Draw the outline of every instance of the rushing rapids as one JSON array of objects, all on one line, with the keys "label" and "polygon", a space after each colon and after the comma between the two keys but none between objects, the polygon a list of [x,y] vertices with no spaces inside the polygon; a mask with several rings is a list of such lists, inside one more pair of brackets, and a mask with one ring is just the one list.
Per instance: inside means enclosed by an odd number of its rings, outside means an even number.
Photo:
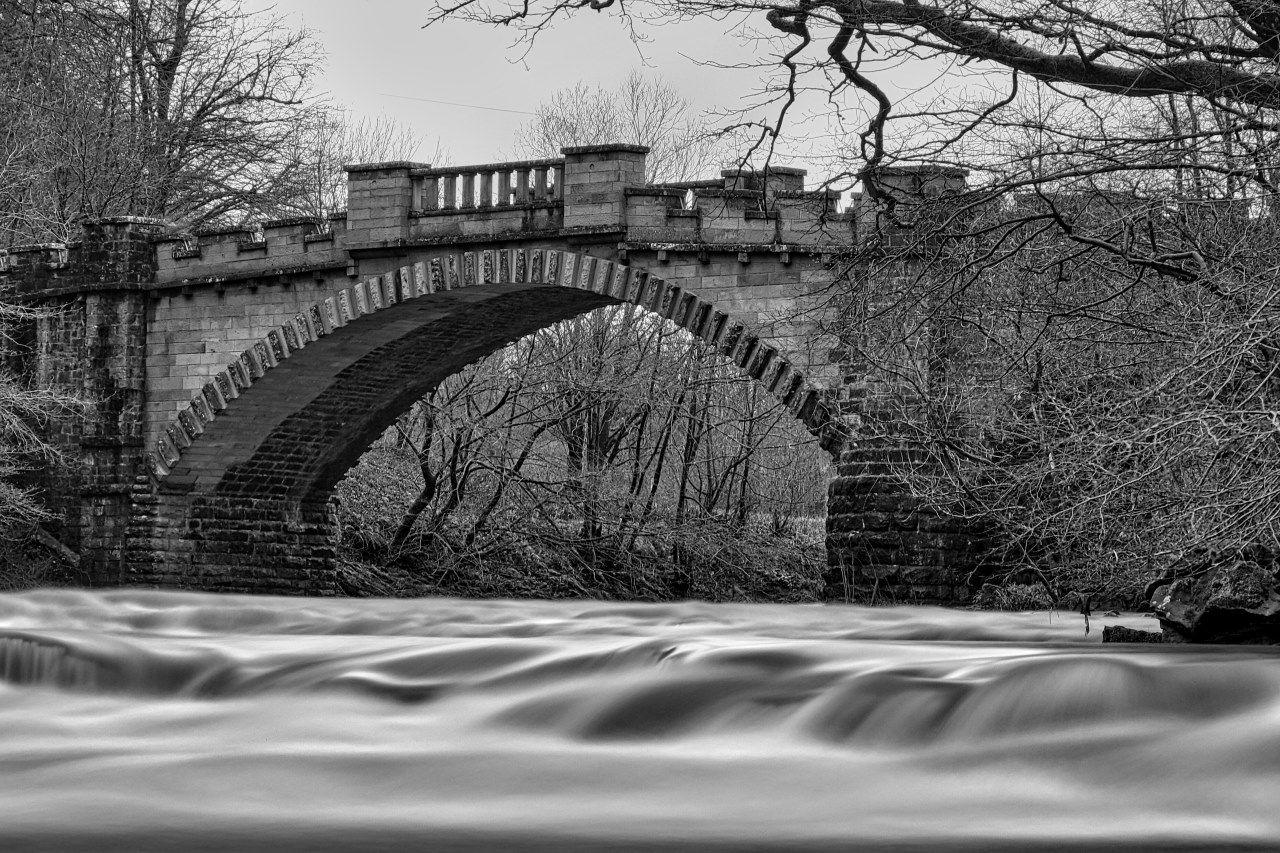
[{"label": "rushing rapids", "polygon": [[46,591],[0,598],[0,849],[270,850],[345,849],[521,850],[1080,849],[1273,849],[1280,836],[1280,655],[1268,648],[1102,646],[1076,615],[974,613],[914,608],[422,600],[291,600],[167,593]]}]

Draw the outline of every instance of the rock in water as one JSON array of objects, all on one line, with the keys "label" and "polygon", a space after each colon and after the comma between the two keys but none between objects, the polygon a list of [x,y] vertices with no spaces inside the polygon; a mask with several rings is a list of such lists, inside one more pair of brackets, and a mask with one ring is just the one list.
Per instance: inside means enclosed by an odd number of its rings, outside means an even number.
[{"label": "rock in water", "polygon": [[1163,643],[1165,639],[1161,632],[1147,631],[1116,625],[1104,627],[1102,641],[1104,643]]},{"label": "rock in water", "polygon": [[1182,578],[1156,590],[1152,603],[1168,640],[1205,643],[1280,643],[1280,563],[1274,550],[1260,546],[1250,546],[1240,550],[1203,552],[1183,565]]}]

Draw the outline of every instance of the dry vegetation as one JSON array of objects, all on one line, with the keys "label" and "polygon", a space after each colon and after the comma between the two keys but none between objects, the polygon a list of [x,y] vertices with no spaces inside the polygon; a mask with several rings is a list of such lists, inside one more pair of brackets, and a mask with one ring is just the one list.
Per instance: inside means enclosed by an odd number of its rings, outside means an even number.
[{"label": "dry vegetation", "polygon": [[813,600],[821,596],[826,559],[822,526],[828,460],[812,438],[768,395],[689,335],[630,306],[603,309],[542,331],[452,378],[411,410],[363,459],[339,488],[346,554],[381,571],[353,569],[351,584],[399,594],[429,590],[468,595],[589,596],[653,600],[688,596],[721,600]]}]

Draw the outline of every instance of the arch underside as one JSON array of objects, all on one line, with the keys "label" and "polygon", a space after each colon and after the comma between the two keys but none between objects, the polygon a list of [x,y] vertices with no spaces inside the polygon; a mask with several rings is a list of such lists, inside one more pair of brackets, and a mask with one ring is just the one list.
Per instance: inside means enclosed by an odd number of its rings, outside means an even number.
[{"label": "arch underside", "polygon": [[[591,291],[538,284],[480,285],[392,305],[315,342],[264,374],[253,387],[211,419],[162,481],[169,491],[190,490],[231,495],[324,499],[364,451],[400,415],[449,376],[536,331],[621,300]],[[813,405],[798,415],[813,417]]]},{"label": "arch underside", "polygon": [[172,472],[166,485],[189,484],[194,490],[228,496],[323,501],[363,453],[402,413],[451,375],[537,330],[618,301],[591,292],[536,285],[489,285],[436,295],[431,299],[398,304],[348,327],[349,334],[325,337],[263,376],[252,389],[211,422]]}]

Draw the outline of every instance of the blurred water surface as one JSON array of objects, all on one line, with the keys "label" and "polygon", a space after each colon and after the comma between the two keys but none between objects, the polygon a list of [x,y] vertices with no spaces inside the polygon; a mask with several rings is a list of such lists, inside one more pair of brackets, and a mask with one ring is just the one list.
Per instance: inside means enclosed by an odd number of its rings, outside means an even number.
[{"label": "blurred water surface", "polygon": [[942,609],[519,601],[290,599],[128,591],[56,591],[0,596],[0,849],[377,850],[1280,849],[1280,658],[1274,649],[1100,645],[1097,638],[1106,622],[1155,627],[1140,617],[1094,621],[1088,636],[1079,615],[970,613]]}]

